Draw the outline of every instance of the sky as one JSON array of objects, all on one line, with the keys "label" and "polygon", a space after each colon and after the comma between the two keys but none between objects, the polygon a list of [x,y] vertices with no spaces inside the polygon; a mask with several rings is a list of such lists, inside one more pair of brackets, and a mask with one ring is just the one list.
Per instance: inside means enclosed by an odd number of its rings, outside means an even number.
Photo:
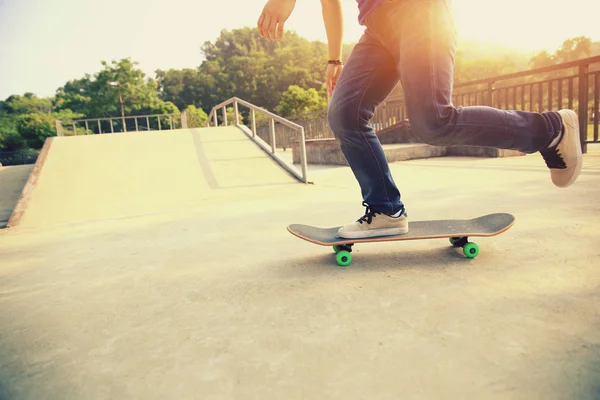
[{"label": "sky", "polygon": [[[32,92],[40,96],[53,96],[57,88],[70,80],[83,77],[86,73],[93,74],[102,68],[101,62],[131,57],[146,74],[153,77],[156,69],[196,68],[203,60],[200,46],[206,41],[214,41],[223,29],[230,30],[247,26],[254,27],[266,0],[231,0],[223,1],[195,0],[105,0],[101,1],[79,0],[0,0],[0,100],[12,95]],[[483,42],[498,44],[520,51],[547,50],[554,52],[566,38],[585,35],[595,41],[600,41],[600,0],[500,0],[453,0],[455,20],[460,38],[473,39]],[[319,0],[297,0],[295,9],[285,27],[310,40],[326,41]],[[358,24],[356,0],[342,0],[345,22],[344,43],[357,42],[364,29]]]}]

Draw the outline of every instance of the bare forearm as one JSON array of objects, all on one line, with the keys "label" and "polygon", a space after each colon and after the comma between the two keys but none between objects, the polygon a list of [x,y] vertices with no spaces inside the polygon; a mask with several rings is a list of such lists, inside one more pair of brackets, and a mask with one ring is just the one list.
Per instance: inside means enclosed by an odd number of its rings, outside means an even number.
[{"label": "bare forearm", "polygon": [[329,59],[341,59],[342,55],[343,20],[341,0],[321,0],[323,17],[328,41],[328,55]]}]

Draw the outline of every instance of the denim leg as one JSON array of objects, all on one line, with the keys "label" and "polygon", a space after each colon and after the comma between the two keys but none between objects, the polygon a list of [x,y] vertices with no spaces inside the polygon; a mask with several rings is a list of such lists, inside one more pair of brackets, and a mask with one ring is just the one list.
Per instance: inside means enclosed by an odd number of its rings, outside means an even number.
[{"label": "denim leg", "polygon": [[391,2],[396,4],[393,9],[379,16],[383,23],[378,24],[383,30],[380,34],[398,64],[408,114],[413,131],[420,140],[429,144],[443,146],[454,146],[469,145],[518,150],[527,153],[534,153],[546,147],[561,129],[561,122],[557,112],[537,113],[521,111],[507,111],[485,106],[455,107],[452,103],[452,97],[456,35],[450,11],[446,0],[404,0]]},{"label": "denim leg", "polygon": [[328,122],[360,186],[363,199],[372,209],[384,213],[391,214],[405,208],[400,199],[400,193],[392,177],[389,166],[379,139],[369,124],[376,108],[390,93],[398,82],[397,67],[391,55],[376,39],[369,35],[367,30],[353,50],[342,71],[331,98],[328,110]]}]

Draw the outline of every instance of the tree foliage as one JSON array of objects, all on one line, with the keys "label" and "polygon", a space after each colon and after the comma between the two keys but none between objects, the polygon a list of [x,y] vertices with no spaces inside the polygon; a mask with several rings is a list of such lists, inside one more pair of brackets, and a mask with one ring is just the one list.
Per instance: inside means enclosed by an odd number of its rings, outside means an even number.
[{"label": "tree foliage", "polygon": [[102,61],[103,69],[93,76],[86,74],[83,78],[70,81],[56,91],[55,105],[58,110],[64,110],[69,109],[90,118],[113,117],[121,115],[121,103],[124,115],[138,115],[150,113],[154,110],[159,110],[164,107],[163,101],[159,98],[158,85],[157,81],[146,77],[143,71],[135,66],[139,64],[127,58],[119,61],[106,62]]},{"label": "tree foliage", "polygon": [[552,54],[545,50],[538,53],[530,59],[530,68],[538,68],[577,60],[591,56],[592,52],[592,42],[590,38],[580,36],[566,40],[562,43],[561,47]]},{"label": "tree foliage", "polygon": [[188,127],[192,128],[203,127],[207,120],[207,115],[202,108],[197,108],[193,105],[191,105],[185,110],[186,114],[187,122]]},{"label": "tree foliage", "polygon": [[[327,57],[327,44],[319,41],[309,41],[290,31],[278,43],[262,39],[254,27],[222,31],[214,41],[207,41],[200,47],[205,60],[195,68],[157,70],[155,78],[149,77],[139,68],[138,63],[128,58],[110,62],[102,61],[99,71],[65,82],[52,97],[40,98],[33,93],[15,94],[0,102],[0,150],[14,150],[27,147],[40,148],[46,138],[55,134],[54,119],[100,118],[155,114],[170,114],[185,110],[189,126],[203,126],[211,109],[226,99],[236,96],[285,117],[326,109],[327,99],[324,83]],[[576,37],[565,41],[554,53],[543,51],[532,55],[517,54],[491,47],[484,47],[468,42],[457,49],[454,82],[461,82],[509,73],[528,68],[536,68],[574,60],[600,53],[600,43],[593,43],[587,37]],[[348,59],[354,43],[344,45],[343,60]],[[248,109],[240,106],[240,118],[248,122]],[[233,123],[233,108],[226,109],[229,123]],[[157,128],[158,121],[155,117],[150,122],[151,128]],[[171,123],[170,118],[160,118],[161,125]],[[261,113],[256,113],[257,124],[264,120]],[[222,119],[220,110],[216,118]]]},{"label": "tree foliage", "polygon": [[[309,41],[292,32],[286,34],[280,42],[270,42],[261,38],[256,29],[244,28],[231,31],[224,30],[214,42],[205,42],[201,49],[206,60],[195,70],[181,70],[157,71],[161,99],[171,101],[177,104],[195,105],[208,111],[217,104],[228,98],[236,96],[269,110],[275,110],[280,102],[282,94],[291,86],[295,85],[302,88],[319,90],[323,84],[327,57],[327,47],[325,43],[316,41]],[[347,45],[345,55],[347,56],[352,45]]]},{"label": "tree foliage", "polygon": [[324,92],[325,88],[323,88],[320,94],[315,88],[305,89],[297,85],[291,85],[282,95],[279,105],[276,108],[276,113],[284,117],[302,114],[322,110],[327,107],[327,101],[326,94]]}]

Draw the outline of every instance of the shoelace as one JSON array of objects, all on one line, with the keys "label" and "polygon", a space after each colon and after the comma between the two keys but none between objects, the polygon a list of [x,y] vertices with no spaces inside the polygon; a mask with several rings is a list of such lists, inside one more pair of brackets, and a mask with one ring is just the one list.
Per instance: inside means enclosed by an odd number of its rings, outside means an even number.
[{"label": "shoelace", "polygon": [[542,155],[548,168],[559,169],[566,169],[566,164],[564,160],[560,154],[557,148],[552,149],[548,149],[547,151],[541,152]]},{"label": "shoelace", "polygon": [[377,214],[382,214],[371,209],[369,205],[365,202],[363,201],[362,205],[366,207],[365,214],[360,218],[356,221],[362,224],[363,222],[367,222],[367,224],[371,224],[372,220],[376,215]]}]

